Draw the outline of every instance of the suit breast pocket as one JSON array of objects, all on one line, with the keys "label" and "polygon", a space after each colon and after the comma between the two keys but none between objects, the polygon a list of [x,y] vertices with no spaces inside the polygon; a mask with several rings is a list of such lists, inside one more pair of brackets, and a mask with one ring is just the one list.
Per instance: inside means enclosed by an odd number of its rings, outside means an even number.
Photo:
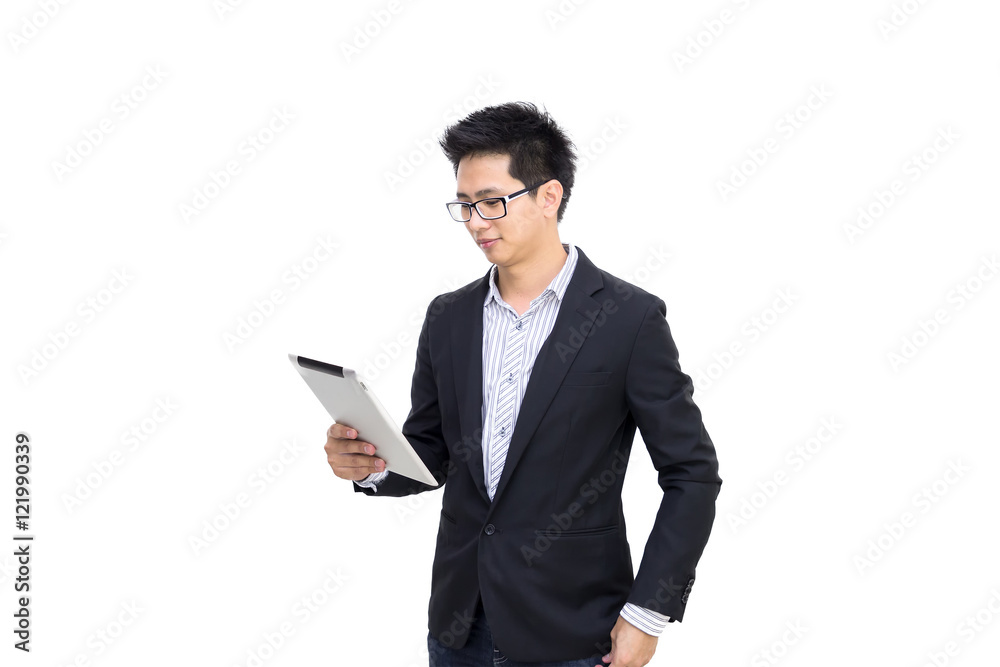
[{"label": "suit breast pocket", "polygon": [[598,386],[607,385],[612,371],[599,371],[597,372],[568,372],[563,379],[562,386]]}]

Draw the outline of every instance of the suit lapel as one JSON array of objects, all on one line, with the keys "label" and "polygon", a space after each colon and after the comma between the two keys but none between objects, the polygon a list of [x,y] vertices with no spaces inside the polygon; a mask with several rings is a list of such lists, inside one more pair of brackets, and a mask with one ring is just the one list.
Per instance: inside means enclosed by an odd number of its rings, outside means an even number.
[{"label": "suit lapel", "polygon": [[[604,285],[598,269],[577,246],[577,264],[566,290],[551,332],[539,350],[521,404],[504,465],[492,505],[496,504],[531,438],[586,337],[583,333],[589,331],[600,310],[600,303],[591,296]],[[483,303],[489,291],[489,270],[467,297],[456,306],[451,334],[455,388],[460,404],[460,424],[464,445],[470,456],[467,462],[474,480],[484,500],[489,501],[483,466],[482,425],[483,399],[482,348],[483,338]]]},{"label": "suit lapel", "polygon": [[489,270],[465,299],[456,304],[453,321],[450,330],[454,385],[460,408],[459,415],[463,452],[469,452],[468,464],[474,481],[484,500],[490,501],[486,486],[483,462],[482,431],[483,376],[482,371],[483,305],[489,290]]}]

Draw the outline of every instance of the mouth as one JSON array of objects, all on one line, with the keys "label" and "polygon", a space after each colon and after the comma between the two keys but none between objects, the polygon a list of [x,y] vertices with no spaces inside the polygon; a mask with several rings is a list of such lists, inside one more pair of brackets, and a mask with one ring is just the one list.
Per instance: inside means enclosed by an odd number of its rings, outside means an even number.
[{"label": "mouth", "polygon": [[482,239],[477,241],[481,248],[485,249],[493,246],[500,238],[495,238],[493,239]]}]

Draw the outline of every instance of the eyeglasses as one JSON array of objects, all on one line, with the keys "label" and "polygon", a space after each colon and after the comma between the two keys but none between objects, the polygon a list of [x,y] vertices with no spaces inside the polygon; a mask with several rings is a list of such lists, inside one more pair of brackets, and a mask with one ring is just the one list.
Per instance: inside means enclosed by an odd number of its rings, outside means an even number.
[{"label": "eyeglasses", "polygon": [[491,220],[504,217],[507,213],[507,202],[519,197],[553,179],[546,179],[536,184],[502,197],[495,197],[483,199],[476,202],[448,202],[446,206],[451,216],[455,221],[466,222],[471,220],[473,205],[483,220]]}]

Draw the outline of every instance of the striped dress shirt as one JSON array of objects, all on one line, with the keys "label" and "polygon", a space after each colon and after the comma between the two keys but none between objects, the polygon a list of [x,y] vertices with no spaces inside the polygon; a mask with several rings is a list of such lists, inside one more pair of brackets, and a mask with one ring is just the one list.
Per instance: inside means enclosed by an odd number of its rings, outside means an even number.
[{"label": "striped dress shirt", "polygon": [[[482,408],[484,468],[489,495],[492,501],[503,468],[510,439],[533,365],[539,350],[552,330],[567,287],[576,266],[578,254],[573,244],[563,244],[567,258],[562,268],[544,291],[530,303],[529,307],[521,316],[502,298],[496,285],[497,266],[492,266],[489,279],[490,288],[484,303],[482,360],[483,366],[483,403]],[[627,621],[650,635],[660,636],[669,620],[668,616],[627,602],[620,613]],[[387,470],[369,475],[357,484],[374,489],[388,475]]]}]

